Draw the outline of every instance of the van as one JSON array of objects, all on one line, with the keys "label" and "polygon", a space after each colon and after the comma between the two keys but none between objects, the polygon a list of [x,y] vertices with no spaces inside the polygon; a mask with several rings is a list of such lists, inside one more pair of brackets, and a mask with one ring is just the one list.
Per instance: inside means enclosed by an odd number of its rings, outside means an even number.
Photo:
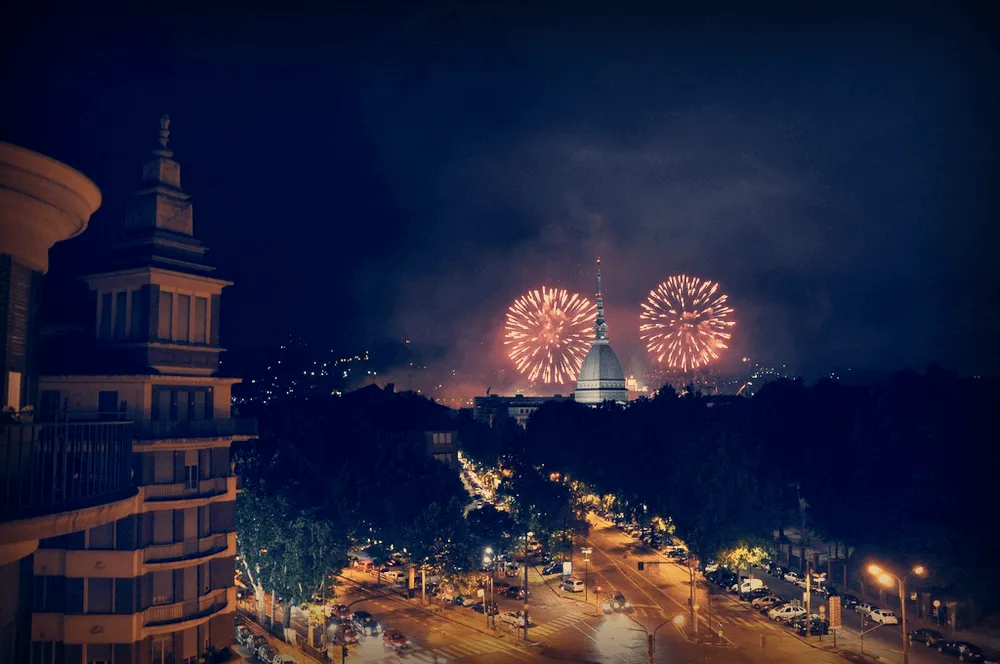
[{"label": "van", "polygon": [[563,589],[572,592],[584,592],[585,588],[584,582],[575,578],[571,578],[563,581],[561,585]]},{"label": "van", "polygon": [[[758,578],[743,578],[740,584],[739,592],[743,594],[747,594],[754,590],[767,588],[766,587],[762,580]],[[735,583],[733,587],[735,590]]]},{"label": "van", "polygon": [[397,584],[402,583],[408,579],[408,573],[398,570],[389,570],[382,573],[383,577]]}]

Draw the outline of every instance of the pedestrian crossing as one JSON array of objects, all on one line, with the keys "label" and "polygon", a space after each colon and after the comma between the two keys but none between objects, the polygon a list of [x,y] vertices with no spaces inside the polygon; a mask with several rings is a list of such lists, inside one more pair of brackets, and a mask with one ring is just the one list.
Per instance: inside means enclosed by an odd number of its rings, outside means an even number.
[{"label": "pedestrian crossing", "polygon": [[493,639],[483,640],[467,639],[443,646],[435,647],[412,646],[401,652],[388,652],[380,656],[366,656],[357,652],[349,652],[347,659],[347,664],[395,664],[399,663],[438,664],[448,664],[452,662],[467,661],[475,661],[474,658],[498,652],[511,650],[512,646]]},{"label": "pedestrian crossing", "polygon": [[556,632],[566,628],[585,619],[588,616],[584,614],[565,614],[563,616],[536,626],[529,627],[529,638],[534,639],[542,639]]}]

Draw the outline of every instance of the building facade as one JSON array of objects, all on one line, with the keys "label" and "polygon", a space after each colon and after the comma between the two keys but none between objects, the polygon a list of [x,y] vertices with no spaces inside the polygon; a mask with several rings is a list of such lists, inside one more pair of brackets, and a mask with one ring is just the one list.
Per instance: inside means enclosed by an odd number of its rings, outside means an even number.
[{"label": "building facade", "polygon": [[474,398],[474,417],[477,421],[492,426],[497,417],[506,416],[514,420],[523,428],[532,414],[544,403],[571,400],[571,397],[561,395],[543,396],[534,396],[516,395],[512,396],[491,395]]},{"label": "building facade", "polygon": [[[37,550],[19,563],[31,589],[21,590],[31,608],[29,657],[17,660],[33,662],[189,664],[232,644],[236,603],[234,514],[237,482],[230,460],[230,443],[255,436],[255,421],[232,418],[230,392],[235,379],[218,376],[220,294],[229,283],[214,277],[204,260],[205,248],[194,238],[191,203],[180,187],[179,166],[168,148],[169,120],[161,120],[160,145],[142,168],[142,185],[127,204],[124,238],[113,250],[106,270],[87,276],[94,318],[88,334],[71,353],[60,352],[58,364],[37,377],[37,409],[31,431],[21,431],[17,448],[26,459],[50,449],[65,468],[58,477],[59,493],[71,493],[93,486],[118,487],[130,496],[99,507],[102,517],[80,522],[77,510],[67,513],[68,527],[55,531],[41,525],[30,532],[38,537]],[[52,478],[43,474],[38,480],[44,487]]]}]

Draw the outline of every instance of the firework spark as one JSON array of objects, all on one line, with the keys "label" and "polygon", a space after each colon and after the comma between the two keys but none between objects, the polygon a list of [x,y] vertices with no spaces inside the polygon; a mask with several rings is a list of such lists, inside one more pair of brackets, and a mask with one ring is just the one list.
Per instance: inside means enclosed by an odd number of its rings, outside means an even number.
[{"label": "firework spark", "polygon": [[597,307],[585,297],[570,293],[563,289],[543,288],[529,291],[515,301],[509,308],[506,316],[505,345],[510,346],[509,356],[519,371],[533,381],[540,380],[544,383],[565,383],[575,381],[594,335],[593,328]]},{"label": "firework spark", "polygon": [[648,299],[642,305],[640,332],[649,352],[655,356],[658,362],[665,362],[668,366],[686,371],[704,366],[717,359],[721,350],[727,348],[735,321],[726,319],[734,310],[727,305],[728,295],[721,293],[718,283],[684,275],[674,275],[650,292]]}]

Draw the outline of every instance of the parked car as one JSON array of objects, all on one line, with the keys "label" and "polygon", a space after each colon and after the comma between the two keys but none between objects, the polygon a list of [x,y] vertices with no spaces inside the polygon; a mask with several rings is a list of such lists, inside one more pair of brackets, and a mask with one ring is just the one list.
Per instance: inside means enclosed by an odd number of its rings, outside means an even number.
[{"label": "parked car", "polygon": [[268,644],[266,644],[259,647],[255,653],[258,660],[259,660],[264,664],[274,664],[275,659],[279,654],[276,648]]},{"label": "parked car", "polygon": [[899,621],[897,617],[891,610],[885,609],[873,609],[869,615],[872,621],[884,624],[898,624]]},{"label": "parked car", "polygon": [[[481,601],[475,603],[472,607],[474,611],[481,613],[485,613],[487,609],[486,605]],[[488,606],[488,615],[497,615],[499,612],[498,608],[496,604],[491,602]]]},{"label": "parked car", "polygon": [[285,654],[280,654],[274,659],[272,664],[299,664],[298,660],[291,655]]},{"label": "parked car", "polygon": [[407,647],[409,643],[407,638],[401,631],[394,629],[389,629],[384,632],[382,637],[384,646],[396,649],[402,649]]},{"label": "parked car", "polygon": [[752,602],[755,599],[765,597],[770,595],[770,589],[766,586],[762,586],[764,587],[756,588],[744,593],[744,597]]},{"label": "parked car", "polygon": [[841,605],[842,609],[847,609],[854,608],[858,604],[859,600],[857,597],[851,594],[840,594],[841,601]]},{"label": "parked car", "polygon": [[908,634],[909,643],[921,642],[929,647],[936,646],[939,642],[943,642],[945,639],[944,635],[934,629],[918,628],[920,629],[911,630]]},{"label": "parked car", "polygon": [[524,617],[521,611],[506,611],[500,617],[501,621],[516,627],[524,627]]},{"label": "parked car", "polygon": [[369,613],[365,611],[355,611],[351,617],[351,621],[356,631],[362,635],[367,636],[373,636],[381,633],[382,629],[377,620]]},{"label": "parked car", "polygon": [[779,603],[783,602],[783,600],[777,596],[772,594],[769,594],[764,596],[755,598],[751,600],[751,606],[755,608],[760,609],[766,606],[770,608]]},{"label": "parked car", "polygon": [[795,628],[798,633],[803,636],[810,635],[827,635],[829,632],[829,623],[825,620],[817,618],[813,618],[808,621],[800,619],[795,622]]},{"label": "parked car", "polygon": [[575,578],[571,578],[563,581],[561,587],[565,590],[576,593],[579,592],[584,592],[585,588],[584,582]]},{"label": "parked car", "polygon": [[786,604],[772,609],[766,614],[773,620],[780,622],[786,622],[807,614],[804,608],[790,604]]},{"label": "parked car", "polygon": [[244,644],[247,649],[252,653],[256,653],[259,648],[268,644],[267,636],[261,635],[253,635],[248,643]]},{"label": "parked car", "polygon": [[248,627],[240,625],[235,628],[235,636],[237,644],[241,646],[247,646],[252,640],[254,636],[253,632]]},{"label": "parked car", "polygon": [[789,570],[784,573],[782,577],[785,581],[792,583],[798,583],[802,578],[797,572]]},{"label": "parked car", "polygon": [[461,595],[456,595],[452,601],[456,605],[467,607],[471,606],[477,602],[476,598],[471,596]]},{"label": "parked car", "polygon": [[871,614],[871,612],[880,608],[876,605],[868,602],[858,602],[854,607],[856,612],[867,616]]},{"label": "parked car", "polygon": [[969,662],[984,661],[984,655],[980,648],[967,642],[957,641],[942,641],[938,643],[938,651],[947,654],[958,657],[959,661]]},{"label": "parked car", "polygon": [[494,592],[499,593],[507,592],[505,591],[512,585],[504,581],[497,580],[493,582]]},{"label": "parked car", "polygon": [[563,570],[563,564],[562,560],[557,562],[552,562],[545,566],[542,570],[542,575],[548,575],[561,574]]}]

